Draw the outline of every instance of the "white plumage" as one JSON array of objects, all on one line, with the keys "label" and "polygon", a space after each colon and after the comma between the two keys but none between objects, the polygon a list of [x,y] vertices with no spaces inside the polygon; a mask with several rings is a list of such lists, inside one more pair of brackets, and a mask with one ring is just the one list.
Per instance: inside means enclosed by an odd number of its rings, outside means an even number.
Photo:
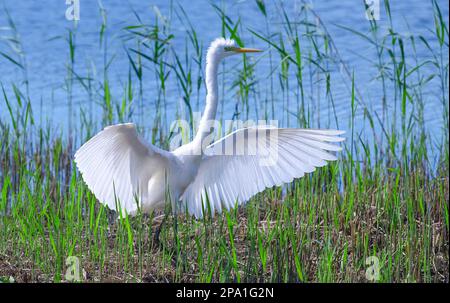
[{"label": "white plumage", "polygon": [[[237,203],[239,205],[247,201],[254,195],[270,187],[282,185],[313,171],[318,167],[326,165],[326,160],[336,160],[335,156],[326,151],[339,151],[340,147],[326,142],[342,142],[343,138],[336,136],[344,132],[329,130],[277,129],[256,128],[240,129],[219,141],[211,145],[206,149],[195,178],[184,191],[182,198],[187,205],[190,213],[198,217],[202,216],[202,201],[209,199],[211,211],[217,210],[221,211],[222,207],[229,209]],[[233,155],[227,155],[224,151],[227,146],[234,146]]]},{"label": "white plumage", "polygon": [[290,182],[311,172],[337,158],[331,152],[340,151],[340,147],[331,143],[343,141],[343,131],[257,127],[240,129],[201,150],[202,143],[213,131],[208,122],[215,118],[217,103],[217,68],[220,61],[231,54],[258,51],[253,49],[238,48],[233,41],[220,38],[214,41],[208,51],[206,72],[207,98],[205,111],[202,117],[197,134],[193,141],[171,152],[166,151],[144,142],[139,136],[133,124],[120,124],[107,127],[84,144],[75,154],[75,162],[85,182],[100,202],[115,210],[134,215],[140,207],[145,213],[164,206],[166,200],[170,200],[174,210],[182,211],[186,209],[198,218],[202,217],[203,211],[207,209],[207,199],[212,212],[231,208],[235,205],[245,203],[253,196],[266,188]]}]

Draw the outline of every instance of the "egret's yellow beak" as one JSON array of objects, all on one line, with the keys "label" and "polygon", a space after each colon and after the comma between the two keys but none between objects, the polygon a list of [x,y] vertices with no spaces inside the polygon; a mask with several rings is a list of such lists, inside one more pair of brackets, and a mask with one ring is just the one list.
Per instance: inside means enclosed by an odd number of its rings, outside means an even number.
[{"label": "egret's yellow beak", "polygon": [[247,53],[262,52],[262,50],[253,48],[236,48],[232,50],[238,53]]}]

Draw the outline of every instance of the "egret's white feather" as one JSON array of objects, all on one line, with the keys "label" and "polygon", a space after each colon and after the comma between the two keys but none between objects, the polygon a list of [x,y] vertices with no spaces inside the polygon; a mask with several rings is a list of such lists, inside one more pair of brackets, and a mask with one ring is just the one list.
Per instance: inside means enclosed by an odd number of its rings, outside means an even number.
[{"label": "egret's white feather", "polygon": [[[266,188],[280,185],[284,183],[292,182],[295,178],[299,178],[319,167],[326,165],[326,160],[331,161],[337,158],[328,151],[339,151],[341,147],[324,142],[339,142],[345,139],[339,136],[345,132],[332,130],[274,129],[269,130],[275,135],[266,135],[267,128],[254,128],[240,129],[225,137],[208,147],[203,157],[195,180],[187,187],[182,196],[183,202],[187,204],[188,211],[198,217],[202,217],[203,210],[207,210],[207,200],[212,211],[220,211],[224,208],[229,209],[236,204],[240,205],[247,201],[254,195],[262,191]],[[270,153],[271,147],[279,159],[269,165],[261,163]],[[235,145],[236,155],[223,155],[223,150],[226,145]],[[255,152],[246,150],[245,146],[257,146],[261,148]]]},{"label": "egret's white feather", "polygon": [[219,64],[221,60],[235,53],[257,51],[253,49],[240,49],[233,40],[219,38],[213,42],[207,52],[205,78],[207,93],[205,110],[200,121],[197,133],[193,141],[184,145],[172,152],[165,151],[146,143],[139,137],[133,124],[121,124],[108,127],[86,142],[75,154],[75,162],[89,188],[100,201],[112,209],[133,215],[140,207],[144,212],[163,207],[168,195],[175,210],[188,209],[189,213],[201,218],[208,198],[212,212],[232,208],[236,203],[241,204],[266,188],[280,185],[301,177],[337,158],[333,153],[342,149],[333,143],[342,141],[342,131],[334,130],[290,129],[279,129],[272,127],[256,127],[238,130],[209,146],[203,152],[201,148],[213,131],[210,122],[215,118],[218,102],[218,87],[217,76]]},{"label": "egret's white feather", "polygon": [[151,178],[160,178],[162,172],[168,169],[168,160],[174,157],[168,152],[151,145],[147,145],[137,134],[135,126],[129,123],[107,127],[88,141],[75,153],[75,161],[77,166],[90,190],[94,193],[98,200],[113,210],[117,210],[116,205],[120,205],[122,210],[132,214],[136,212],[139,203],[161,199],[159,191],[149,192],[148,187]]}]

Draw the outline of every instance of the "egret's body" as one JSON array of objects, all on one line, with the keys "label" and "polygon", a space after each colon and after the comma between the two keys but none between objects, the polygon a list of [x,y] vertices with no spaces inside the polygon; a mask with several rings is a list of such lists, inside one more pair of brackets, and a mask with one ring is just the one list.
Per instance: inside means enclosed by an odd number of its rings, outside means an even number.
[{"label": "egret's body", "polygon": [[[332,130],[276,129],[276,141],[270,137],[264,138],[268,128],[253,127],[239,130],[202,149],[204,142],[213,131],[208,122],[215,119],[218,101],[218,90],[217,75],[219,63],[223,58],[236,53],[253,52],[258,50],[238,48],[232,40],[216,39],[211,45],[207,53],[206,78],[207,97],[205,110],[202,116],[197,133],[193,141],[170,152],[145,143],[138,135],[133,124],[120,124],[107,127],[83,145],[75,154],[75,160],[85,182],[98,199],[113,209],[133,215],[139,208],[144,212],[150,212],[155,209],[164,207],[165,201],[170,200],[174,208],[182,211],[187,208],[189,212],[197,217],[202,217],[208,199],[212,211],[232,208],[236,203],[241,204],[266,188],[283,184],[325,165],[326,161],[335,160],[335,156],[326,151],[339,151],[340,147],[326,142],[338,142],[343,140],[339,135],[344,132]],[[256,139],[265,138],[264,142],[271,146],[259,146],[256,153],[223,154],[222,146],[234,145],[237,150],[244,150],[244,146],[251,148],[260,144]],[[264,154],[272,153],[275,145],[276,151],[276,162],[271,165],[260,165]]]}]

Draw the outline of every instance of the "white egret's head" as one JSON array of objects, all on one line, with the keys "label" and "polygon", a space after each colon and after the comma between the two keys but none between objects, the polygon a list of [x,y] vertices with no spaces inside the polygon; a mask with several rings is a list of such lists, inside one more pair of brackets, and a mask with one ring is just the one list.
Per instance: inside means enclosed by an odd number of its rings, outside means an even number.
[{"label": "white egret's head", "polygon": [[207,55],[207,61],[210,62],[216,61],[235,54],[247,53],[258,52],[262,51],[258,49],[248,48],[243,48],[239,47],[235,41],[231,39],[217,38],[211,44],[208,50]]}]

